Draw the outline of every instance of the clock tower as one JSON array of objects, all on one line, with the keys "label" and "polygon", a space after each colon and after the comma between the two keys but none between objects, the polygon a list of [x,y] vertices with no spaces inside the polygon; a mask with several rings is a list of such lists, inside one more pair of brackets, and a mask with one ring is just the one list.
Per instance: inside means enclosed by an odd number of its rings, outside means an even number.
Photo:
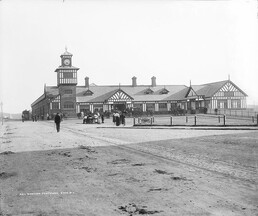
[{"label": "clock tower", "polygon": [[76,94],[77,76],[77,72],[79,68],[72,66],[72,54],[68,52],[66,48],[64,53],[60,55],[61,59],[61,64],[55,71],[57,74],[57,86],[59,90],[60,100],[60,111],[67,117],[76,117]]}]

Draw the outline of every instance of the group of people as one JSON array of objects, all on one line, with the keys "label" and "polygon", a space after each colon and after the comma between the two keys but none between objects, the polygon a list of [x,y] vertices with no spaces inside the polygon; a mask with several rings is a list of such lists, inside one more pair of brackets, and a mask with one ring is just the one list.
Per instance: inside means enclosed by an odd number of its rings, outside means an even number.
[{"label": "group of people", "polygon": [[116,111],[113,113],[113,123],[117,126],[119,126],[121,123],[124,127],[125,125],[125,114],[124,112]]},{"label": "group of people", "polygon": [[[103,123],[104,123],[104,116],[103,112],[101,115],[99,112],[95,112],[97,113],[85,115],[83,118],[83,124],[98,123],[98,124]],[[119,126],[121,124],[125,126],[125,112],[117,111],[116,110],[113,114],[113,123],[117,126]],[[56,129],[58,133],[60,130],[60,124],[62,120],[62,115],[59,113],[57,113],[54,118],[54,121],[56,125]]]},{"label": "group of people", "polygon": [[94,114],[89,114],[84,116],[83,119],[83,124],[87,124],[98,123],[96,124],[104,123],[104,116],[103,112],[101,115],[99,112],[95,112]]},{"label": "group of people", "polygon": [[32,115],[32,121],[34,122],[35,121],[36,122],[39,118],[40,117],[36,115]]}]

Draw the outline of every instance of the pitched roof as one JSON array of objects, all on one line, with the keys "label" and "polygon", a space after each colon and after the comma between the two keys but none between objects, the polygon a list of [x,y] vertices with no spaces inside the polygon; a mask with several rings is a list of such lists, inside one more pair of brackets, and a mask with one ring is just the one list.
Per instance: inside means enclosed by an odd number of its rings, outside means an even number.
[{"label": "pitched roof", "polygon": [[59,93],[58,87],[56,86],[45,86],[44,90],[44,94],[43,94],[30,105],[33,106],[41,101],[46,98],[55,98]]},{"label": "pitched roof", "polygon": [[60,66],[54,71],[57,72],[59,70],[63,69],[67,70],[65,69],[74,69],[79,70],[79,68],[72,66],[63,67],[65,66]]},{"label": "pitched roof", "polygon": [[211,97],[219,91],[222,87],[228,83],[232,84],[236,88],[246,96],[248,95],[244,92],[237,86],[232,81],[228,80],[224,80],[224,81],[215,82],[201,85],[196,85],[192,86],[194,90],[197,94],[198,95],[204,95],[206,98]]},{"label": "pitched roof", "polygon": [[[110,86],[98,86],[96,85],[87,87],[83,86],[76,86],[76,101],[82,103],[102,103],[106,101],[120,90],[127,96],[132,98],[133,101],[137,102],[137,101],[141,102],[143,101],[147,102],[164,101],[176,101],[185,100],[188,94],[191,89],[199,96],[211,97],[219,91],[223,86],[229,82],[246,96],[248,96],[232,82],[228,80],[217,82],[200,85],[193,85],[190,87],[183,85],[166,85],[167,94],[161,94],[160,92],[164,89],[164,85],[158,85],[154,87],[147,85],[141,85],[133,86],[129,85],[117,86],[118,85]],[[53,98],[59,95],[59,90],[57,86],[46,86],[44,94],[38,98],[35,102],[33,102],[32,106],[36,104],[45,98]],[[154,92],[151,94],[145,94],[147,89],[150,89]],[[86,91],[90,91],[94,94],[89,94],[83,95]]]},{"label": "pitched roof", "polygon": [[[167,100],[168,97],[188,87],[181,85],[170,85],[165,87],[169,91],[168,94],[160,94],[160,90],[164,89],[164,85],[162,85],[154,87],[150,87],[146,85],[141,85],[136,87],[128,86],[120,86],[120,88],[123,91],[128,95],[132,97],[134,101],[152,101]],[[84,97],[83,92],[85,92],[87,88],[84,86],[77,86],[77,102],[103,102],[114,94],[115,94],[119,87],[119,86],[90,86],[89,88],[93,93],[93,95],[87,96],[89,95],[85,96]],[[149,88],[154,92],[151,94],[145,94],[144,92]]]},{"label": "pitched roof", "polygon": [[198,95],[205,95],[205,97],[211,97],[222,87],[229,81],[227,80],[223,80],[225,81],[222,81],[211,83],[200,85],[192,85],[192,87],[197,94]]},{"label": "pitched roof", "polygon": [[62,54],[61,55],[61,56],[65,55],[69,55],[72,56],[72,54],[67,51],[66,51]]},{"label": "pitched roof", "polygon": [[171,101],[175,101],[184,100],[189,89],[187,88],[189,87],[183,86],[185,87],[181,90],[167,97],[166,100]]},{"label": "pitched roof", "polygon": [[57,96],[58,94],[59,96],[59,90],[57,86],[46,86],[46,97],[51,98],[53,98]]},{"label": "pitched roof", "polygon": [[33,106],[44,99],[45,97],[45,93],[42,95],[31,104],[31,108]]}]

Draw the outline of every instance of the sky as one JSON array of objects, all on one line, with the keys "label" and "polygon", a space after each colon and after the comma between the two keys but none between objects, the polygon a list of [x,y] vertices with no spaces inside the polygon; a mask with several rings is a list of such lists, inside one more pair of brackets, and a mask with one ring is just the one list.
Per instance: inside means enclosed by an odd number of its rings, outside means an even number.
[{"label": "sky", "polygon": [[234,83],[248,95],[247,103],[251,105],[258,105],[258,84],[258,15],[257,0],[222,0],[218,1],[178,0],[53,0],[0,0],[0,99],[3,103],[3,112],[20,113],[26,109],[31,109],[31,104],[44,93],[44,85],[55,86],[57,82],[55,70],[61,63],[60,55],[65,52],[65,46],[73,56],[73,65],[80,68],[78,72],[78,85],[84,85],[84,79],[87,75],[92,83],[99,85],[131,85],[133,76],[137,76],[137,84],[150,85],[152,76],[156,76],[158,85],[184,85],[189,86],[191,81],[192,85],[202,84],[230,79]]}]

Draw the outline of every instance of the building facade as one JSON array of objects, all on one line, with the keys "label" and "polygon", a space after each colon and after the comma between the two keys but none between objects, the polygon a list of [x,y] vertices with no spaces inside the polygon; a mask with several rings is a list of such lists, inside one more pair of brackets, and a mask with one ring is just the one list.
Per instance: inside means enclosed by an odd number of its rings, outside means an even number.
[{"label": "building facade", "polygon": [[66,51],[61,56],[61,65],[55,71],[57,75],[57,86],[44,86],[44,93],[36,100],[31,104],[32,114],[45,119],[50,116],[58,112],[63,114],[67,117],[76,117],[78,113],[85,112],[93,112],[97,110],[101,112],[117,110],[133,109],[137,109],[143,112],[162,113],[167,113],[176,108],[179,108],[186,111],[200,110],[204,108],[209,109],[247,109],[246,100],[247,94],[244,92],[230,80],[227,80],[200,85],[157,85],[156,81],[156,77],[153,76],[150,81],[150,85],[137,85],[137,77],[132,77],[132,85],[112,85],[106,86],[90,85],[89,77],[85,77],[85,83],[82,87],[77,85],[77,75],[79,68],[72,66],[72,54]]}]

